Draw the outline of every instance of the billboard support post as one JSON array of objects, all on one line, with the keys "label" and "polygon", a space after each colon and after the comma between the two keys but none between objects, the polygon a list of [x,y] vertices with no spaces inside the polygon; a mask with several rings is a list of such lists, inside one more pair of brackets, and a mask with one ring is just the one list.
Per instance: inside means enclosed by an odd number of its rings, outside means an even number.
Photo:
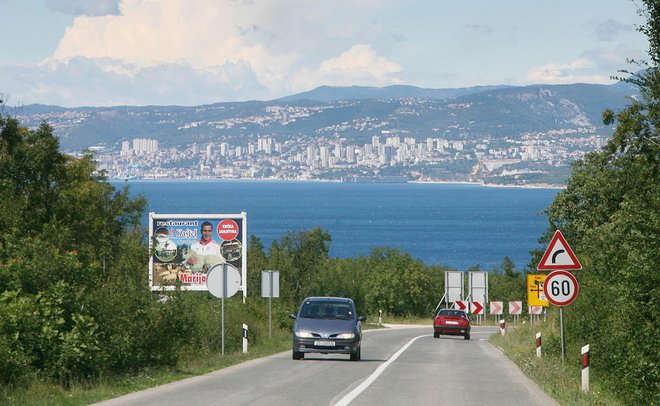
[{"label": "billboard support post", "polygon": [[222,354],[224,357],[225,349],[225,339],[224,341],[225,335],[225,299],[227,295],[227,265],[223,263],[222,268],[223,290],[222,299],[221,297],[222,309],[221,327],[222,331]]}]

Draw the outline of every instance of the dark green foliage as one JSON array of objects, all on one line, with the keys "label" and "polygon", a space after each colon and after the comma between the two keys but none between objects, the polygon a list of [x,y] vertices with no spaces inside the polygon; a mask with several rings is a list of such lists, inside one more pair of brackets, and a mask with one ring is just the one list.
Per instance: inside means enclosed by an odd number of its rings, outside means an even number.
[{"label": "dark green foliage", "polygon": [[326,266],[331,238],[328,232],[319,228],[314,228],[310,231],[290,232],[282,238],[280,242],[276,241],[271,246],[269,263],[271,269],[284,271],[280,274],[280,283],[283,287],[283,299],[298,303],[312,292],[318,292],[318,283],[314,277]]},{"label": "dark green foliage", "polygon": [[556,229],[561,229],[582,262],[583,270],[576,272],[580,283],[580,293],[576,302],[565,310],[569,351],[590,342],[594,372],[606,380],[609,388],[629,404],[650,404],[660,402],[660,347],[657,343],[657,335],[660,330],[660,275],[657,268],[660,263],[660,138],[658,132],[660,121],[660,71],[658,66],[660,51],[660,5],[655,1],[644,1],[644,14],[649,21],[639,30],[649,36],[651,61],[647,70],[634,76],[631,81],[640,87],[643,100],[631,100],[629,107],[617,113],[606,111],[603,116],[605,124],[617,124],[614,137],[602,151],[595,152],[573,165],[573,173],[566,190],[559,194],[547,212],[551,225],[547,237]]},{"label": "dark green foliage", "polygon": [[491,301],[502,301],[506,302],[523,300],[527,296],[526,274],[516,270],[516,264],[507,256],[505,256],[499,268],[494,268],[489,274],[489,297]]},{"label": "dark green foliage", "polygon": [[58,141],[46,123],[33,132],[21,127],[15,119],[0,116],[0,292],[0,355],[1,365],[0,384],[17,384],[34,378],[67,384],[72,381],[87,380],[112,371],[123,371],[176,360],[177,354],[164,356],[158,347],[144,349],[145,344],[158,339],[158,328],[168,333],[173,329],[168,324],[177,311],[160,305],[146,286],[146,250],[142,244],[144,232],[139,225],[145,199],[129,199],[127,190],[118,191],[97,174],[91,155],[77,159],[60,153]]}]

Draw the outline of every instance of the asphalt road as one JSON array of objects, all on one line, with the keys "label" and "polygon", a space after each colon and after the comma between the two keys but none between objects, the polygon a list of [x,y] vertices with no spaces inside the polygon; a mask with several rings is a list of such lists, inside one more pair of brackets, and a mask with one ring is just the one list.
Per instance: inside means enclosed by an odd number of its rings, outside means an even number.
[{"label": "asphalt road", "polygon": [[496,348],[486,340],[498,328],[473,326],[471,340],[465,340],[461,337],[442,336],[438,339],[432,338],[432,328],[394,328],[366,331],[363,338],[361,362],[352,362],[344,355],[305,354],[305,360],[293,361],[288,351],[213,372],[203,376],[191,378],[106,401],[100,405],[292,405],[404,405],[408,406],[436,404],[443,405],[558,405],[545,394]]}]

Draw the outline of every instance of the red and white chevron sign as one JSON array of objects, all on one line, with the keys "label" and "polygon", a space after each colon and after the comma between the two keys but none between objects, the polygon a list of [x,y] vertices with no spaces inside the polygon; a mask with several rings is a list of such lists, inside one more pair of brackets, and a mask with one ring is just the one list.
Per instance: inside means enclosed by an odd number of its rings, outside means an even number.
[{"label": "red and white chevron sign", "polygon": [[468,308],[469,302],[467,301],[458,301],[454,302],[454,307],[457,309],[463,310],[467,312],[469,311]]},{"label": "red and white chevron sign", "polygon": [[490,304],[490,314],[495,315],[501,315],[503,312],[503,302],[501,301],[491,301]]},{"label": "red and white chevron sign", "polygon": [[509,303],[509,314],[512,315],[520,315],[522,312],[522,301],[512,301],[510,302]]},{"label": "red and white chevron sign", "polygon": [[479,315],[484,313],[484,307],[482,302],[474,301],[475,302],[471,302],[472,308],[472,314],[474,314]]},{"label": "red and white chevron sign", "polygon": [[530,306],[529,309],[529,313],[534,315],[538,315],[542,313],[543,307],[541,306]]}]

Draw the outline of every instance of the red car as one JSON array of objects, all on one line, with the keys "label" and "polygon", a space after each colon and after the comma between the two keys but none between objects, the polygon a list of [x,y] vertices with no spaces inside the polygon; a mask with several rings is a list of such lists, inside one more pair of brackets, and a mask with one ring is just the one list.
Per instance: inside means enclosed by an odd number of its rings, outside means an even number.
[{"label": "red car", "polygon": [[450,309],[441,309],[436,315],[434,319],[434,338],[439,338],[440,334],[447,335],[462,335],[465,340],[469,340],[471,328],[470,319],[464,310]]}]

